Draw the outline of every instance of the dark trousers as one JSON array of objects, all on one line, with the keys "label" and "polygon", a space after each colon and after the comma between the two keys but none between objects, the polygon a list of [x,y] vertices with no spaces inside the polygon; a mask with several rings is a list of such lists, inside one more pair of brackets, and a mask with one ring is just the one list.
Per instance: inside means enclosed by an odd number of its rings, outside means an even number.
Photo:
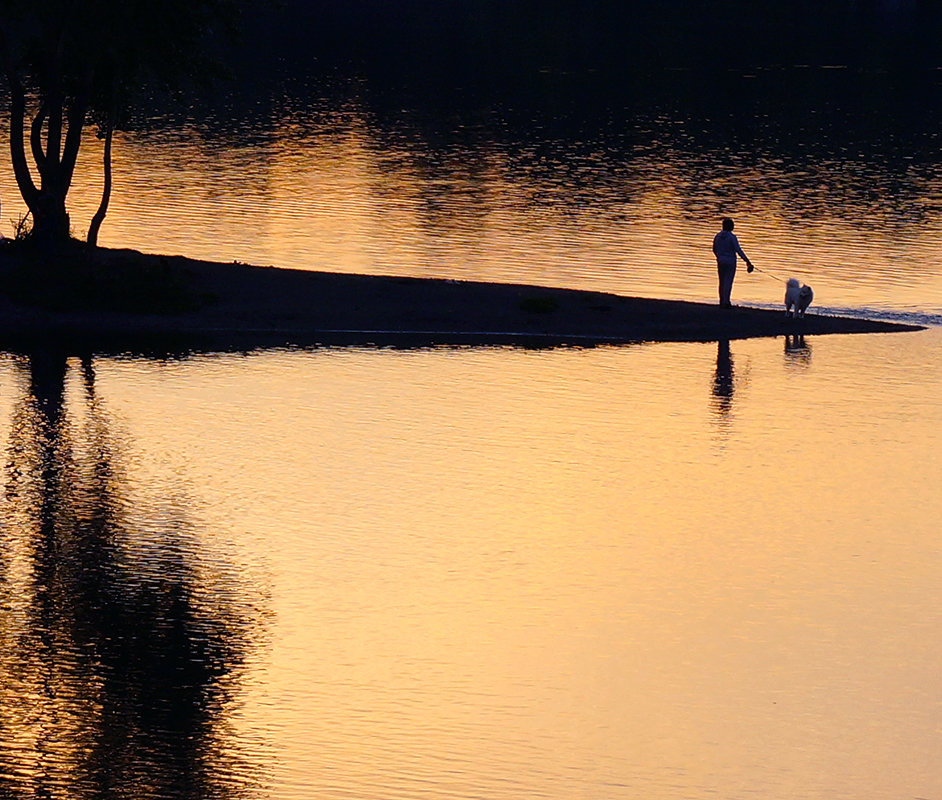
[{"label": "dark trousers", "polygon": [[736,265],[718,265],[719,291],[719,299],[721,307],[731,305],[731,293],[736,271]]}]

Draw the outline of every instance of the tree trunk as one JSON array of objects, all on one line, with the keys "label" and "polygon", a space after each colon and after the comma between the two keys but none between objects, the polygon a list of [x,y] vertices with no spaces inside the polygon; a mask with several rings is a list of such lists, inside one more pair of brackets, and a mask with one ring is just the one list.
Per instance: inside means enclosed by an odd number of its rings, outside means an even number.
[{"label": "tree trunk", "polygon": [[70,237],[70,219],[66,209],[64,192],[40,190],[37,202],[31,209],[33,220],[33,225],[31,237],[38,243],[49,245],[64,244]]},{"label": "tree trunk", "polygon": [[103,191],[100,205],[92,219],[88,230],[87,243],[93,247],[97,247],[98,234],[108,209],[112,185],[112,161],[111,156],[114,124],[109,121],[105,137],[103,162],[104,182]]},{"label": "tree trunk", "polygon": [[11,159],[15,180],[23,198],[31,212],[38,200],[39,192],[34,183],[30,172],[26,156],[24,136],[24,130],[26,106],[25,91],[16,76],[9,69],[7,75],[10,88],[10,134],[9,139]]},{"label": "tree trunk", "polygon": [[[45,159],[41,169],[41,185],[36,206],[32,208],[34,224],[32,235],[39,243],[51,245],[65,244],[71,237],[70,219],[67,212],[66,199],[71,185],[85,121],[86,100],[84,92],[79,92],[69,103],[66,110],[58,98],[46,102],[47,125]],[[68,129],[63,138],[62,123],[63,112],[67,115]],[[86,81],[90,86],[90,76]]]},{"label": "tree trunk", "polygon": [[[6,43],[0,30],[0,53],[3,57],[10,95],[10,133],[9,138],[11,162],[16,183],[33,219],[33,226],[30,238],[41,244],[54,246],[66,243],[71,236],[69,216],[66,207],[66,198],[71,185],[85,120],[86,100],[91,82],[91,74],[87,76],[81,90],[64,109],[60,96],[43,99],[30,127],[29,149],[35,160],[41,183],[37,189],[27,159],[27,144],[24,132],[26,124],[27,105],[25,90],[10,62]],[[63,113],[67,114],[68,129],[63,139]],[[42,142],[44,123],[46,136],[45,149]]]},{"label": "tree trunk", "polygon": [[[63,182],[60,165],[51,166],[47,161],[37,165],[40,169],[42,181],[40,189],[36,187],[27,161],[24,129],[26,118],[26,99],[22,85],[10,75],[11,108],[10,119],[10,152],[14,175],[21,194],[33,218],[32,238],[39,243],[48,244],[61,243],[68,240],[70,233],[70,225],[65,203],[67,188],[61,190]],[[44,103],[37,114],[39,125],[31,125],[30,143],[35,156],[36,145],[41,135],[42,122],[48,110]]]}]

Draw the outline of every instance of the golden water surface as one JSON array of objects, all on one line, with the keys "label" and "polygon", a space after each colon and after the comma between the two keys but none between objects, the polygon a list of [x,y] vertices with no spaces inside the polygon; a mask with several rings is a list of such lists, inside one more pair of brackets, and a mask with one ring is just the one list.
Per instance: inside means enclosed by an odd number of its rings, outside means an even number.
[{"label": "golden water surface", "polygon": [[[101,244],[287,267],[531,282],[712,302],[716,278],[709,244],[723,214],[733,214],[744,250],[766,272],[736,278],[735,301],[778,306],[783,275],[813,283],[816,307],[928,323],[921,333],[548,350],[331,348],[149,357],[42,351],[0,355],[0,440],[4,449],[0,525],[0,793],[5,797],[306,800],[446,798],[929,798],[942,796],[942,618],[942,461],[942,229],[936,131],[865,136],[848,124],[833,150],[820,149],[821,129],[802,127],[784,144],[758,120],[755,140],[705,135],[723,120],[639,110],[631,126],[578,137],[514,128],[500,116],[444,119],[429,132],[405,108],[392,124],[356,100],[326,105],[285,98],[264,121],[185,122],[116,137],[114,193]],[[98,201],[100,143],[88,138],[72,196],[72,224],[81,235]],[[8,170],[0,163],[3,232],[22,212]]]},{"label": "golden water surface", "polygon": [[[942,791],[938,724],[942,547],[938,539],[942,377],[927,365],[941,342],[932,333],[824,338],[787,350],[782,340],[530,352],[515,350],[319,350],[165,361],[69,359],[60,412],[52,412],[37,383],[38,365],[7,358],[0,371],[7,443],[0,724],[6,743],[0,770],[23,797],[42,787],[69,798],[113,780],[130,796],[326,798],[359,797],[932,797]],[[26,464],[43,456],[38,441],[47,441],[47,468],[68,472],[66,485]],[[155,681],[154,657],[184,673]]]}]

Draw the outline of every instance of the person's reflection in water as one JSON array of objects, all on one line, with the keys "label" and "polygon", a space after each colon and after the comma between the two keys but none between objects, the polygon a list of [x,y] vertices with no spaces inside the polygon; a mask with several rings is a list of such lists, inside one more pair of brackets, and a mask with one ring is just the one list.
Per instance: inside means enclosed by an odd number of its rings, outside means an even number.
[{"label": "person's reflection in water", "polygon": [[719,421],[728,426],[732,413],[732,405],[735,381],[734,368],[729,340],[718,340],[717,345],[716,367],[714,374],[712,393],[713,399],[712,406]]},{"label": "person's reflection in water", "polygon": [[214,598],[197,576],[183,512],[162,515],[160,529],[131,524],[116,449],[96,391],[92,360],[83,359],[84,413],[68,413],[77,393],[69,388],[67,359],[64,353],[42,352],[21,361],[24,395],[15,410],[6,461],[7,489],[0,515],[0,561],[18,559],[24,568],[0,572],[0,733],[0,797],[155,797],[187,800],[240,797],[252,781],[223,747],[225,713],[245,652],[250,623],[230,605]]}]

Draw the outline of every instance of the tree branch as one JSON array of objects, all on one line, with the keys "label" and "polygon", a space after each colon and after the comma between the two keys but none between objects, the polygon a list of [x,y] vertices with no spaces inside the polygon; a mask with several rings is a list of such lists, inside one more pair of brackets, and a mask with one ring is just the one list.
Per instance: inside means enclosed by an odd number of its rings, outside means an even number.
[{"label": "tree branch", "polygon": [[90,70],[82,82],[82,86],[70,103],[68,109],[68,129],[65,140],[65,145],[62,153],[60,178],[62,190],[67,193],[72,181],[74,171],[80,147],[82,131],[84,126],[87,108],[92,85],[93,71]]},{"label": "tree branch", "polygon": [[[60,93],[54,90],[48,93],[42,102],[46,106],[47,122],[47,130],[45,160],[45,167],[54,168],[60,163],[61,157],[63,118],[63,99]],[[47,172],[42,172],[44,178]]]},{"label": "tree branch", "polygon": [[98,235],[108,209],[112,187],[112,148],[113,134],[117,116],[113,108],[107,123],[103,157],[104,185],[100,205],[92,219],[90,224],[86,241],[90,246],[97,246]]},{"label": "tree branch", "polygon": [[11,161],[16,181],[22,196],[28,207],[33,211],[38,199],[39,192],[34,183],[29,168],[25,152],[24,130],[26,101],[24,88],[13,65],[5,30],[0,29],[0,51],[10,93],[10,145]]},{"label": "tree branch", "polygon": [[47,159],[42,147],[42,131],[47,115],[47,103],[43,100],[31,126],[30,141],[33,157],[41,176],[45,171],[47,163]]},{"label": "tree branch", "polygon": [[[64,98],[61,83],[62,64],[65,45],[65,31],[60,31],[55,46],[51,48],[51,54],[49,66],[50,85],[43,98],[48,118],[45,166],[52,171],[60,164],[61,158]],[[41,174],[46,177],[45,170]]]}]

